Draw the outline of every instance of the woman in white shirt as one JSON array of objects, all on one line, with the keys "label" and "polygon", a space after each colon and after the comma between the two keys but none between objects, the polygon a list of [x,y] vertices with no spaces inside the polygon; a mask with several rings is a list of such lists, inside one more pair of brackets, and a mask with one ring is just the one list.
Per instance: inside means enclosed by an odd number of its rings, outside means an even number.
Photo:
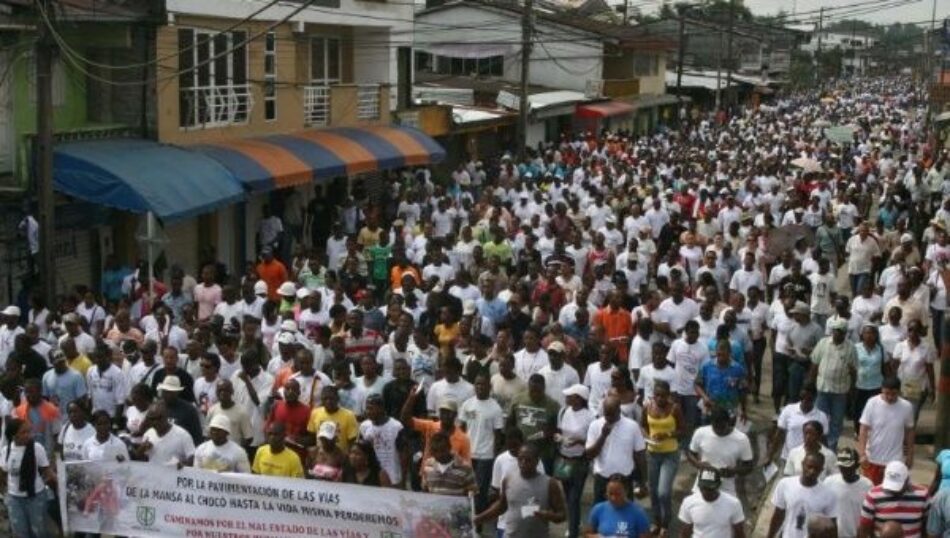
[{"label": "woman in white shirt", "polygon": [[49,494],[47,486],[55,487],[56,478],[51,469],[47,453],[41,444],[34,441],[31,427],[27,422],[14,418],[8,418],[3,447],[0,451],[0,469],[7,480],[6,504],[13,536],[21,537],[30,536],[37,538],[50,538],[46,511]]},{"label": "woman in white shirt", "polygon": [[95,434],[95,429],[89,424],[86,418],[86,412],[84,408],[80,406],[78,402],[74,401],[67,406],[68,421],[61,429],[57,439],[57,444],[58,450],[64,461],[77,461],[83,459],[81,451],[83,443]]},{"label": "woman in white shirt", "polygon": [[558,457],[555,464],[554,475],[561,483],[564,490],[568,509],[569,537],[577,537],[580,528],[581,516],[581,499],[590,466],[585,456],[585,447],[587,432],[596,415],[588,408],[589,389],[585,385],[575,384],[563,390],[566,405],[559,411],[557,428],[559,445]]},{"label": "woman in white shirt", "polygon": [[122,462],[130,460],[126,444],[111,432],[112,420],[108,413],[102,409],[93,413],[92,422],[95,434],[84,442],[81,452],[81,459],[93,461],[111,461]]}]

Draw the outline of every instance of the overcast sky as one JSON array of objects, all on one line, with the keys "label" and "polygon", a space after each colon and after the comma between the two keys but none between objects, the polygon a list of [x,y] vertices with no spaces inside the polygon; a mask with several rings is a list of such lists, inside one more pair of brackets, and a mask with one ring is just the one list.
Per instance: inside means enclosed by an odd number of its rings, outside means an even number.
[{"label": "overcast sky", "polygon": [[[794,7],[799,13],[837,6],[855,4],[862,0],[744,0],[745,5],[749,7],[755,15],[765,15],[774,14],[784,8],[786,12],[792,13]],[[919,0],[908,4],[893,8],[877,10],[873,12],[855,17],[871,22],[878,23],[930,21],[934,0]],[[950,0],[936,0],[938,24],[941,18],[950,15]]]}]

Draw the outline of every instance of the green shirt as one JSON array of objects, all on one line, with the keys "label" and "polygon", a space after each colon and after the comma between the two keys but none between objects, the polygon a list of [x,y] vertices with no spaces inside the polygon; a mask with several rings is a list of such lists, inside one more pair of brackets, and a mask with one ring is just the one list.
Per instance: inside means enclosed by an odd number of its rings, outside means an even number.
[{"label": "green shirt", "polygon": [[509,263],[513,256],[512,247],[508,241],[502,241],[500,244],[493,241],[490,241],[482,245],[483,253],[486,259],[490,259],[492,256],[497,257],[502,265]]},{"label": "green shirt", "polygon": [[368,257],[372,264],[371,275],[374,280],[387,280],[389,276],[389,259],[392,253],[392,248],[389,246],[380,246],[377,244],[365,249],[367,253]]},{"label": "green shirt", "polygon": [[536,403],[531,400],[526,389],[512,399],[508,417],[508,423],[518,427],[522,432],[526,442],[533,442],[539,446],[542,457],[553,456],[554,446],[553,440],[544,438],[545,428],[555,428],[560,407],[553,399],[545,396],[542,402]]}]

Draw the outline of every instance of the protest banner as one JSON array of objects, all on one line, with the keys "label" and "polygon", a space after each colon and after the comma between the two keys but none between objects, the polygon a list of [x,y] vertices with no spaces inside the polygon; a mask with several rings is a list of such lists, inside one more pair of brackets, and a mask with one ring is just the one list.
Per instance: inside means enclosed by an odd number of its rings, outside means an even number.
[{"label": "protest banner", "polygon": [[394,489],[245,474],[222,474],[190,468],[177,469],[138,462],[87,462],[59,463],[59,497],[64,528],[71,532],[91,532],[135,537],[265,538],[292,537],[371,538],[458,538],[471,536],[471,506],[468,498],[433,495]]}]

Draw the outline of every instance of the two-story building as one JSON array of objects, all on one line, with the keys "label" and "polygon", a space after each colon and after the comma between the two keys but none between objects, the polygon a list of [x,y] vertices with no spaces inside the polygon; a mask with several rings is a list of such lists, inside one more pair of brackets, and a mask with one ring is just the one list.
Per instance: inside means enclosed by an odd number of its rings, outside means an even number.
[{"label": "two-story building", "polygon": [[[257,228],[266,208],[283,217],[290,230],[309,238],[301,210],[315,197],[324,197],[330,207],[347,196],[355,182],[361,192],[384,189],[382,179],[389,170],[428,164],[445,156],[440,146],[419,131],[391,125],[391,113],[397,107],[399,74],[409,74],[413,6],[401,0],[201,0],[140,0],[148,21],[109,20],[109,26],[80,34],[84,21],[76,14],[54,13],[46,23],[56,36],[57,68],[77,87],[59,97],[54,87],[54,103],[62,109],[74,95],[82,126],[94,121],[97,141],[58,137],[54,161],[54,185],[67,199],[91,202],[82,206],[105,214],[103,226],[95,228],[98,246],[85,256],[90,272],[60,271],[60,292],[79,284],[97,283],[102,261],[113,252],[126,264],[144,257],[145,213],[155,214],[163,230],[156,234],[163,252],[159,266],[179,265],[191,275],[213,256],[226,263],[232,275],[243,273],[245,262],[255,258]],[[71,0],[70,4],[86,2],[105,13],[123,12],[124,7],[95,0]],[[57,109],[57,127],[71,117]],[[316,228],[331,221],[318,214]],[[32,1],[23,5],[32,21]],[[31,151],[27,146],[23,163],[30,163]],[[114,30],[117,43],[105,41]],[[62,129],[75,130],[72,123],[63,123]],[[22,178],[29,185],[30,166]]]},{"label": "two-story building", "polygon": [[[589,18],[572,9],[560,10],[545,6],[533,11],[529,77],[529,107],[528,144],[534,146],[545,140],[555,140],[562,134],[571,130],[608,128],[647,131],[660,122],[660,108],[676,103],[675,98],[666,95],[664,74],[667,51],[676,45],[666,36],[648,34],[637,28]],[[454,0],[416,12],[415,59],[416,80],[431,83],[439,80],[444,87],[465,88],[484,91],[493,87],[497,104],[508,110],[517,110],[520,101],[521,59],[521,19],[524,7],[517,3],[494,0],[461,1]]]}]

